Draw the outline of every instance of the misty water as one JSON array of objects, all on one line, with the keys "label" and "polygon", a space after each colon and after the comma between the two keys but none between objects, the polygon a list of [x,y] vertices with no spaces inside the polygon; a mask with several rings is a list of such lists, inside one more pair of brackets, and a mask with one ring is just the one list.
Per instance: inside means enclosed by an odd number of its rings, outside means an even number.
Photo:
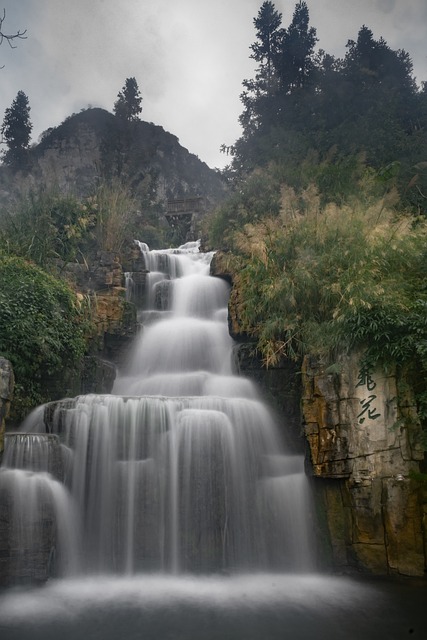
[{"label": "misty water", "polygon": [[[140,243],[148,273],[147,284],[139,314],[143,327],[132,348],[127,365],[119,372],[112,394],[83,396],[58,403],[52,417],[52,434],[44,434],[43,409],[36,411],[28,422],[32,432],[9,436],[0,474],[0,487],[12,492],[14,508],[11,525],[15,546],[28,551],[42,533],[38,513],[47,509],[56,526],[56,545],[52,552],[52,577],[43,587],[17,586],[0,594],[0,638],[8,639],[135,638],[240,638],[251,639],[348,638],[352,639],[421,637],[421,592],[407,583],[360,580],[317,573],[313,520],[313,507],[302,455],[287,452],[285,440],[253,382],[234,374],[233,345],[227,326],[228,284],[208,274],[212,254],[200,254],[197,242],[175,249],[152,251]],[[23,553],[16,570],[31,576],[28,553]],[[132,274],[127,275],[128,298],[134,297]],[[55,450],[60,453],[61,471],[55,469]]]}]

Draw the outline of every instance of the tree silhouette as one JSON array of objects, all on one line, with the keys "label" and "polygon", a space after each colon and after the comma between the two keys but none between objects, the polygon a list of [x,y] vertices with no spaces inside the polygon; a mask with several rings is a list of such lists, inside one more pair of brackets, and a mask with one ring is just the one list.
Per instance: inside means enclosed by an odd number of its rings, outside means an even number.
[{"label": "tree silhouette", "polygon": [[303,88],[306,84],[313,70],[314,48],[317,41],[316,33],[316,29],[309,26],[309,10],[305,1],[300,1],[296,5],[292,21],[288,28],[284,32],[281,44],[279,58],[277,65],[278,74],[281,82],[281,90],[285,93],[291,92],[297,89]]},{"label": "tree silhouette", "polygon": [[114,105],[114,112],[117,117],[128,122],[138,121],[139,115],[142,111],[141,103],[142,99],[135,77],[126,78],[125,84],[121,91],[118,94],[118,98]]},{"label": "tree silhouette", "polygon": [[4,163],[11,165],[18,165],[22,163],[29,145],[32,126],[30,119],[30,109],[28,97],[23,91],[19,91],[15,99],[10,107],[6,109],[1,131],[2,136],[9,149],[4,154]]},{"label": "tree silhouette", "polygon": [[26,29],[23,31],[19,30],[15,33],[11,34],[7,34],[3,31],[3,27],[6,16],[6,12],[3,8],[3,15],[0,19],[0,46],[6,40],[11,48],[16,48],[13,42],[17,39],[26,39]]}]

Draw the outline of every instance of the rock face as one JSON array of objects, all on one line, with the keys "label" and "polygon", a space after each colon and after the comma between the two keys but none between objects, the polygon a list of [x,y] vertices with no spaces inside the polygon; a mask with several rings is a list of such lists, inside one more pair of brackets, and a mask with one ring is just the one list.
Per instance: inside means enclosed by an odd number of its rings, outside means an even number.
[{"label": "rock face", "polygon": [[[96,332],[93,345],[95,353],[85,360],[83,374],[83,388],[62,395],[75,395],[81,392],[88,392],[91,376],[93,380],[92,391],[101,393],[110,391],[114,377],[108,366],[108,362],[118,365],[136,331],[136,309],[126,298],[126,280],[125,269],[135,268],[145,274],[143,262],[139,258],[140,252],[132,240],[123,248],[123,255],[108,251],[98,251],[83,264],[75,263],[66,266],[67,275],[74,283],[79,292],[82,303],[85,297],[90,301],[92,316]],[[96,367],[94,359],[97,354],[101,359]],[[99,384],[105,380],[105,385]]]},{"label": "rock face", "polygon": [[[26,179],[29,185],[42,184],[60,189],[63,193],[74,193],[81,196],[91,195],[100,178],[108,179],[114,176],[125,176],[136,194],[149,194],[150,200],[165,204],[167,199],[179,197],[185,194],[204,195],[214,204],[224,197],[226,190],[225,183],[215,171],[179,144],[178,138],[155,124],[138,120],[129,127],[124,126],[116,116],[101,108],[89,108],[69,117],[61,124],[44,132],[41,141],[29,151]],[[6,170],[3,181],[7,190],[11,179]],[[0,185],[4,175],[0,171]]]},{"label": "rock face", "polygon": [[228,326],[231,337],[240,343],[245,342],[253,342],[253,339],[242,329],[242,325],[238,310],[240,302],[240,295],[239,288],[233,284],[235,279],[235,275],[232,254],[220,251],[215,253],[211,262],[210,269],[211,275],[224,279],[232,285],[230,293],[228,308]]},{"label": "rock face", "polygon": [[[32,508],[20,509],[25,505],[18,504],[16,493],[16,470],[3,470],[0,488],[0,587],[23,582],[45,582],[49,577],[52,567],[56,542],[55,529],[55,515],[49,493],[43,485],[37,488],[37,492],[33,494],[35,500]],[[32,489],[28,486],[23,489],[29,491],[28,495],[32,495]]]},{"label": "rock face", "polygon": [[342,357],[339,363],[340,373],[326,372],[319,362],[311,358],[305,358],[302,374],[303,389],[302,408],[305,434],[310,447],[313,476],[318,479],[317,488],[325,501],[327,525],[331,536],[333,563],[341,568],[352,567],[377,574],[395,573],[414,576],[423,576],[425,569],[426,532],[423,528],[423,513],[425,507],[422,489],[414,478],[424,457],[421,441],[421,428],[417,417],[414,400],[408,388],[404,392],[394,373],[387,375],[381,370],[367,372],[360,369],[360,353],[347,357]]},{"label": "rock face", "polygon": [[246,377],[253,379],[261,390],[264,399],[275,414],[276,420],[288,448],[296,452],[304,453],[304,440],[302,436],[300,408],[301,386],[301,378],[297,364],[287,360],[283,360],[276,366],[267,368],[263,367],[261,359],[257,353],[254,344],[249,342],[235,345],[234,354],[237,371]]},{"label": "rock face", "polygon": [[13,396],[14,386],[14,376],[11,363],[4,357],[0,356],[0,457],[4,447],[5,421],[9,414],[11,401]]}]

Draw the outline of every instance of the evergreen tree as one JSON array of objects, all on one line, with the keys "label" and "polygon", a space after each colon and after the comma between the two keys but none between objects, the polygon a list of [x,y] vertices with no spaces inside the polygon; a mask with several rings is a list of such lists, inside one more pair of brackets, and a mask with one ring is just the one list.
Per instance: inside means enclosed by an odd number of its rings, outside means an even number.
[{"label": "evergreen tree", "polygon": [[[290,26],[286,29],[281,26],[282,16],[275,8],[273,3],[267,0],[262,5],[254,22],[257,38],[256,42],[251,46],[252,56],[259,64],[254,80],[244,80],[245,91],[240,95],[244,108],[239,120],[243,128],[243,136],[235,145],[235,166],[244,164],[248,170],[254,162],[264,164],[282,152],[283,145],[303,148],[307,146],[301,138],[305,133],[307,118],[311,116],[314,85],[308,81],[314,76],[315,66],[314,48],[317,41],[316,30],[309,26],[309,16],[307,4],[303,0],[297,3]],[[301,91],[310,87],[310,91]]]},{"label": "evergreen tree", "polygon": [[9,148],[4,154],[4,160],[6,164],[13,165],[18,165],[22,164],[29,146],[32,124],[30,120],[30,109],[28,97],[23,91],[19,91],[15,99],[10,107],[6,109],[1,131],[3,138]]},{"label": "evergreen tree", "polygon": [[345,57],[343,71],[346,76],[353,84],[358,93],[367,91],[372,88],[376,89],[380,88],[386,91],[403,91],[410,94],[417,90],[412,75],[412,62],[408,54],[403,50],[392,51],[384,39],[375,40],[372,31],[364,25],[359,31],[357,41],[350,40],[347,44],[347,53]]},{"label": "evergreen tree", "polygon": [[257,73],[258,87],[270,96],[274,88],[274,63],[278,53],[279,44],[283,34],[283,30],[281,26],[282,15],[276,10],[273,3],[267,0],[262,4],[257,17],[253,20],[256,31],[256,35],[258,40],[250,46],[253,52],[250,57],[261,64]]},{"label": "evergreen tree", "polygon": [[294,90],[303,88],[307,83],[314,69],[314,48],[317,42],[316,29],[309,26],[309,13],[306,1],[299,1],[295,8],[292,21],[287,30],[284,30],[280,49],[280,53],[276,62],[278,75],[280,80],[282,93],[288,93]]},{"label": "evergreen tree", "polygon": [[142,110],[141,104],[142,99],[135,77],[126,78],[125,84],[121,91],[118,94],[118,98],[114,105],[114,112],[116,116],[125,121],[130,122],[137,121]]},{"label": "evergreen tree", "polygon": [[412,74],[412,63],[408,54],[401,50],[392,50],[383,38],[374,39],[372,31],[364,25],[359,31],[357,41],[350,40],[347,45],[347,51],[339,70],[339,81],[327,88],[330,99],[329,120],[333,122],[334,130],[325,133],[325,138],[347,153],[365,151],[367,163],[379,169],[393,161],[402,161],[405,156],[416,141],[414,134],[414,122],[417,110],[417,90]]},{"label": "evergreen tree", "polygon": [[276,90],[275,69],[274,61],[277,56],[279,43],[282,35],[281,22],[282,15],[277,12],[272,2],[266,0],[262,5],[257,16],[253,21],[256,31],[257,41],[251,45],[252,53],[250,57],[259,63],[254,79],[244,80],[243,85],[245,89],[240,97],[245,109],[240,117],[245,137],[249,136],[262,125],[272,107],[272,98]]}]

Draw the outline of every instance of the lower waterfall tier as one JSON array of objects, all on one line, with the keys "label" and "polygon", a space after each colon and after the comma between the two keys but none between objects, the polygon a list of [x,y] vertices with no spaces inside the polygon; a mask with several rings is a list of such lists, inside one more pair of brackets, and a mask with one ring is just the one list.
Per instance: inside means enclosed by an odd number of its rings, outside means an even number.
[{"label": "lower waterfall tier", "polygon": [[[136,572],[140,571],[203,572],[274,568],[298,570],[312,567],[306,523],[307,486],[301,457],[280,454],[281,445],[273,422],[265,406],[256,400],[210,396],[173,398],[103,396],[89,395],[48,405],[44,414],[50,429],[60,438],[64,465],[64,481],[76,506],[75,534],[81,542],[78,561],[83,567],[98,571]],[[36,442],[43,451],[43,436],[37,434]],[[33,455],[40,455],[35,442]]]}]

